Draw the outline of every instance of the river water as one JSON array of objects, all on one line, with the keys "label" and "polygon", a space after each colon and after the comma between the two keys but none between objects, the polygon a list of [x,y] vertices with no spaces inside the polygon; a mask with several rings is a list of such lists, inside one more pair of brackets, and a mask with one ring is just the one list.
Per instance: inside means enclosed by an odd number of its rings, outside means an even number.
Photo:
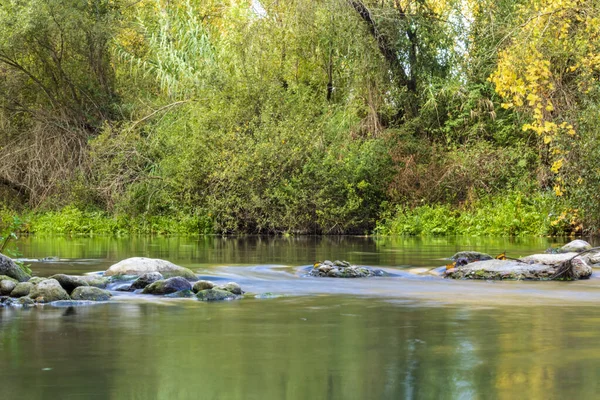
[{"label": "river water", "polygon": [[[600,282],[595,273],[590,280],[575,282],[510,282],[454,281],[414,274],[414,269],[440,266],[456,251],[469,249],[518,257],[563,244],[568,240],[537,238],[515,239],[466,238],[378,239],[361,237],[239,238],[53,238],[24,238],[17,244],[26,258],[58,257],[58,261],[30,263],[35,275],[48,276],[57,273],[80,274],[103,270],[121,259],[134,256],[163,258],[191,269],[207,279],[238,282],[248,294],[243,300],[209,304],[187,299],[177,300],[117,293],[109,303],[73,308],[61,308],[48,305],[30,309],[0,308],[0,399],[416,399],[532,399],[597,398],[600,388]],[[323,259],[344,259],[356,264],[382,267],[394,276],[363,279],[319,279],[304,276],[306,266]]]}]

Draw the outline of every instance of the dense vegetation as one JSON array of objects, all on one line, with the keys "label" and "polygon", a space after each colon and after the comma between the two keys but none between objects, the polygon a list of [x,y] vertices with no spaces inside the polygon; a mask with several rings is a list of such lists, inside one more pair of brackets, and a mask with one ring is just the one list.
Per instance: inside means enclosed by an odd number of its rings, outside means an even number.
[{"label": "dense vegetation", "polygon": [[593,0],[285,0],[266,2],[243,0],[0,0],[0,188],[3,222],[16,213],[22,216],[25,231],[74,233],[275,233],[490,234],[510,235],[597,232],[600,228],[600,159],[600,124],[600,4]]}]

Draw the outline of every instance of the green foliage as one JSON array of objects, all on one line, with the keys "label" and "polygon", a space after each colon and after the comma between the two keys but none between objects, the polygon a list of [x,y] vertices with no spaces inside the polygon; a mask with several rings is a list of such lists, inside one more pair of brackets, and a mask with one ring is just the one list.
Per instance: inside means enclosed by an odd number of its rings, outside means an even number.
[{"label": "green foliage", "polygon": [[[24,222],[17,216],[13,216],[10,218],[10,222],[6,221],[3,217],[0,221],[0,225],[6,225],[3,231],[0,235],[0,253],[5,254],[12,258],[17,258],[22,256],[22,254],[16,246],[10,246],[11,239],[17,240],[17,233],[22,229]],[[14,261],[26,274],[31,275],[31,270],[28,265],[21,261]]]},{"label": "green foliage", "polygon": [[519,192],[510,191],[503,195],[483,198],[471,204],[458,208],[442,205],[426,205],[412,209],[398,207],[377,225],[375,233],[385,235],[438,235],[499,236],[554,235],[570,233],[561,229],[566,227],[553,224],[558,214],[552,193],[541,193],[525,196]]}]

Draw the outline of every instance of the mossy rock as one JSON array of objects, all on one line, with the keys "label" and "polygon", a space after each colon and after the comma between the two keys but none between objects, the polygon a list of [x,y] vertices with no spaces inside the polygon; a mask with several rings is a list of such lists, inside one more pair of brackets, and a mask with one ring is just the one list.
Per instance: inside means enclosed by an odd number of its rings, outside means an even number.
[{"label": "mossy rock", "polygon": [[221,285],[215,288],[226,291],[236,295],[241,295],[244,293],[241,288],[240,285],[234,282],[228,282],[227,284]]},{"label": "mossy rock", "polygon": [[35,285],[29,282],[22,282],[18,283],[10,294],[11,297],[19,298],[24,297],[29,295],[32,289]]},{"label": "mossy rock", "polygon": [[29,279],[28,282],[33,284],[36,285],[48,279],[49,278],[37,277],[33,277]]},{"label": "mossy rock", "polygon": [[58,281],[54,279],[46,279],[33,287],[30,292],[29,297],[39,303],[47,303],[59,300],[70,300],[70,297],[66,291],[62,287]]},{"label": "mossy rock", "polygon": [[84,286],[76,287],[71,294],[71,299],[78,301],[86,300],[91,301],[108,301],[112,296],[110,292],[96,287]]},{"label": "mossy rock", "polygon": [[192,290],[183,290],[171,293],[165,295],[165,297],[172,298],[192,298],[196,295],[195,294]]},{"label": "mossy rock", "polygon": [[4,275],[15,279],[19,282],[24,282],[29,280],[32,277],[22,269],[10,258],[0,253],[0,275]]},{"label": "mossy rock", "polygon": [[198,300],[211,302],[214,301],[235,300],[240,298],[240,297],[228,291],[223,290],[219,289],[207,289],[197,292],[196,296]]},{"label": "mossy rock", "polygon": [[157,272],[150,272],[142,275],[133,282],[130,288],[131,290],[142,289],[151,284],[157,281],[166,279],[161,273]]},{"label": "mossy rock", "polygon": [[194,293],[198,293],[200,291],[214,288],[217,285],[211,281],[205,280],[200,280],[196,282],[195,282],[193,286],[193,289]]},{"label": "mossy rock", "polygon": [[0,278],[0,295],[10,295],[10,294],[14,289],[19,282],[19,281],[11,277],[5,275],[1,275]]},{"label": "mossy rock", "polygon": [[67,293],[71,294],[75,288],[80,287],[88,287],[89,285],[87,281],[80,276],[74,276],[62,274],[57,274],[50,277],[52,279],[56,279],[60,284],[67,292]]},{"label": "mossy rock", "polygon": [[157,281],[145,287],[142,293],[145,294],[163,295],[180,291],[185,290],[192,290],[192,286],[190,282],[185,279],[181,277],[175,277],[167,279]]},{"label": "mossy rock", "polygon": [[448,259],[456,262],[460,259],[464,259],[471,264],[472,262],[490,260],[495,259],[491,255],[484,253],[473,251],[462,251],[456,253]]},{"label": "mossy rock", "polygon": [[105,272],[105,276],[126,275],[132,275],[139,276],[151,272],[160,272],[165,278],[180,277],[190,280],[196,281],[198,278],[191,270],[174,264],[168,261],[159,259],[154,259],[142,257],[133,257],[128,259],[123,260],[118,263],[113,265]]}]

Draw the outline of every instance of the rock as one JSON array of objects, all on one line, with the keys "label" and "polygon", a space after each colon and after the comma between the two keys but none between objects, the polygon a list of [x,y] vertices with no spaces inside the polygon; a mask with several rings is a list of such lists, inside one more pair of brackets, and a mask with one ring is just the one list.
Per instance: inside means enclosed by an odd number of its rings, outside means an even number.
[{"label": "rock", "polygon": [[160,272],[165,278],[180,277],[194,281],[198,279],[192,271],[186,268],[178,266],[168,261],[159,259],[153,259],[141,257],[135,257],[126,259],[112,266],[105,272],[105,276],[124,275],[131,275],[140,276],[146,273],[153,272]]},{"label": "rock", "polygon": [[474,251],[462,251],[456,253],[448,259],[456,262],[460,259],[466,259],[469,263],[477,261],[491,260],[494,258],[488,254]]},{"label": "rock", "polygon": [[74,276],[62,274],[57,274],[50,277],[52,279],[56,279],[65,290],[70,294],[75,288],[84,286],[85,287],[89,286],[88,282],[80,276]]},{"label": "rock", "polygon": [[35,305],[35,303],[31,298],[27,297],[21,297],[17,302],[25,308]]},{"label": "rock", "polygon": [[34,286],[35,285],[29,282],[21,282],[19,283],[18,283],[10,294],[11,297],[13,297],[17,298],[24,297],[29,295],[31,290]]},{"label": "rock", "polygon": [[0,295],[9,295],[15,287],[19,281],[11,277],[4,275],[0,275]]},{"label": "rock", "polygon": [[117,286],[112,289],[113,290],[115,291],[126,292],[134,291],[134,289],[132,289],[130,284],[125,283]]},{"label": "rock", "polygon": [[60,301],[55,301],[49,304],[52,305],[50,306],[61,308],[68,308],[75,307],[88,306],[97,304],[97,302],[88,300],[58,300]]},{"label": "rock", "polygon": [[0,253],[0,275],[5,275],[9,277],[13,278],[20,282],[24,282],[30,280],[30,275],[26,273],[10,258]]},{"label": "rock", "polygon": [[572,252],[577,253],[587,250],[591,249],[592,247],[589,243],[583,240],[576,239],[578,240],[574,240],[567,244],[561,247],[559,251],[561,253],[568,253]]},{"label": "rock", "polygon": [[110,292],[96,287],[84,286],[76,287],[71,294],[71,299],[78,301],[84,300],[93,301],[108,301],[112,296]]},{"label": "rock", "polygon": [[36,285],[32,288],[30,292],[29,297],[33,299],[39,303],[47,303],[59,300],[69,300],[70,298],[66,291],[62,287],[58,281],[54,279],[46,279]]},{"label": "rock", "polygon": [[32,278],[28,280],[28,282],[33,284],[36,285],[43,281],[47,280],[47,278],[37,277],[32,277]]},{"label": "rock", "polygon": [[228,291],[223,290],[219,289],[207,289],[199,291],[196,295],[197,299],[203,301],[213,301],[232,300],[239,299],[240,297]]},{"label": "rock", "polygon": [[174,277],[168,279],[156,281],[149,285],[145,287],[142,293],[149,294],[162,295],[184,290],[191,290],[192,288],[190,282],[185,279],[181,277]]},{"label": "rock", "polygon": [[236,295],[241,295],[244,293],[241,288],[240,285],[234,282],[230,282],[226,284],[218,286],[217,289],[227,291]]},{"label": "rock", "polygon": [[13,306],[15,302],[15,300],[8,296],[0,296],[0,307],[6,307]]},{"label": "rock", "polygon": [[200,291],[213,288],[217,285],[212,282],[207,280],[201,280],[196,282],[193,286],[193,289],[194,293],[198,293]]},{"label": "rock", "polygon": [[150,284],[160,280],[164,280],[164,276],[158,272],[150,272],[142,275],[132,283],[131,288],[132,290],[139,289],[143,289]]},{"label": "rock", "polygon": [[366,267],[353,266],[346,261],[336,261],[335,262],[327,261],[315,263],[309,274],[310,276],[321,277],[346,278],[354,278],[374,276],[384,276],[386,275],[384,271],[377,269],[377,270]]},{"label": "rock", "polygon": [[94,275],[83,275],[85,276],[80,276],[79,278],[88,283],[89,286],[95,287],[103,289],[107,287],[107,286],[111,279],[100,276]]},{"label": "rock", "polygon": [[568,260],[578,255],[575,253],[561,253],[559,254],[536,254],[520,258],[519,260],[526,263],[533,264],[556,265]]},{"label": "rock", "polygon": [[191,298],[195,296],[195,293],[191,290],[183,290],[172,293],[166,294],[165,297],[172,298]]},{"label": "rock", "polygon": [[[556,272],[560,262],[556,262],[551,264],[544,264],[540,262],[534,262],[535,256],[528,261],[523,262],[512,260],[489,260],[473,262],[463,266],[458,266],[446,271],[445,277],[456,279],[506,280],[551,280]],[[572,261],[574,267],[573,270],[575,279],[582,279],[589,278],[592,272],[592,268],[580,258],[578,257]]]}]

